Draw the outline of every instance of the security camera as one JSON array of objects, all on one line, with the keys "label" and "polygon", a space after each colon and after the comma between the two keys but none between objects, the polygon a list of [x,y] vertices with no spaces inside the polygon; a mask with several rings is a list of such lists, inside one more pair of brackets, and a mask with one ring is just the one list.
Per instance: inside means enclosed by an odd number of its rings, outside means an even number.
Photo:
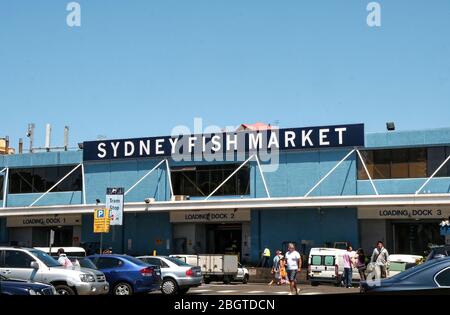
[{"label": "security camera", "polygon": [[145,198],[145,200],[144,200],[146,204],[148,204],[153,202],[156,200],[153,198]]},{"label": "security camera", "polygon": [[27,131],[26,133],[26,137],[30,137],[31,135],[31,131]]}]

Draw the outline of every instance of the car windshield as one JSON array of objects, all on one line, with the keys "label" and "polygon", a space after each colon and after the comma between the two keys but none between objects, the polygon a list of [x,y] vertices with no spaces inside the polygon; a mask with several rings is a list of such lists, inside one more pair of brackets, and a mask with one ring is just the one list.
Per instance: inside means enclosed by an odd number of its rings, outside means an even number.
[{"label": "car windshield", "polygon": [[97,268],[93,262],[90,259],[84,258],[80,260],[79,259],[80,266],[84,268],[97,269]]},{"label": "car windshield", "polygon": [[135,264],[141,266],[143,266],[148,265],[146,263],[134,257],[130,256],[123,256],[121,257]]},{"label": "car windshield", "polygon": [[77,260],[80,266],[80,267],[92,269],[98,269],[95,265],[90,259],[83,257],[67,257],[72,261],[70,262],[75,263]]},{"label": "car windshield", "polygon": [[165,257],[166,259],[175,264],[178,266],[190,266],[190,265],[179,259],[172,257]]},{"label": "car windshield", "polygon": [[30,250],[30,252],[40,260],[48,267],[57,267],[61,266],[58,262],[57,260],[56,260],[46,253],[42,251],[38,250]]}]

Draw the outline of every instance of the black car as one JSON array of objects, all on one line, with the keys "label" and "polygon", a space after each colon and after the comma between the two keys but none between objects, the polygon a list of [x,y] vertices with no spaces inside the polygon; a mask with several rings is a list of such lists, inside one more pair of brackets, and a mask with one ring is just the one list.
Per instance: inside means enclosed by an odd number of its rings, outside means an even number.
[{"label": "black car", "polygon": [[450,294],[450,257],[444,257],[435,259],[429,261],[406,270],[390,278],[378,280],[369,280],[361,282],[361,292],[371,294]]},{"label": "black car", "polygon": [[447,257],[445,256],[450,256],[450,245],[443,245],[439,246],[435,246],[430,248],[430,252],[427,257],[426,261],[432,260],[438,258]]},{"label": "black car", "polygon": [[15,280],[9,279],[1,275],[0,276],[0,295],[55,295],[56,291],[54,287],[46,284],[29,282],[21,280]]}]

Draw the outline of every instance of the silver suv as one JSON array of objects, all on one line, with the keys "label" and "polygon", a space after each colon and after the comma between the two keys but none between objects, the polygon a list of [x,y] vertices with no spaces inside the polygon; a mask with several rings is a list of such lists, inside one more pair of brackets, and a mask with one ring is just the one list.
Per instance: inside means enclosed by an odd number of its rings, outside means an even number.
[{"label": "silver suv", "polygon": [[0,247],[0,274],[10,279],[28,280],[50,284],[54,286],[58,294],[63,295],[90,295],[107,294],[109,291],[109,285],[106,281],[105,276],[101,271],[86,268],[74,267],[67,268],[62,266],[53,258],[42,251],[36,249],[16,247]]}]

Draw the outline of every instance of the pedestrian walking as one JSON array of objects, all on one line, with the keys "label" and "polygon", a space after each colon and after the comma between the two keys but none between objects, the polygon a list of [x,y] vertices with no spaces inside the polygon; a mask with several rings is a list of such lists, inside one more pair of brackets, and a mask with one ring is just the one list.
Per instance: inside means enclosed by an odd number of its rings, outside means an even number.
[{"label": "pedestrian walking", "polygon": [[73,265],[72,263],[65,253],[64,249],[63,248],[59,248],[57,252],[58,258],[58,260],[59,264],[67,268],[68,267],[73,267]]},{"label": "pedestrian walking", "polygon": [[278,285],[282,284],[281,283],[280,268],[281,252],[280,250],[277,250],[273,260],[273,263],[271,273],[272,275],[273,273],[274,277],[269,284],[270,285],[272,285],[274,283],[276,283]]},{"label": "pedestrian walking", "polygon": [[343,256],[344,276],[343,283],[344,281],[344,285],[347,289],[352,287],[352,277],[353,263],[354,265],[353,259],[354,261],[353,249],[351,245],[347,246],[346,251]]},{"label": "pedestrian walking", "polygon": [[301,271],[301,268],[302,262],[300,254],[295,250],[295,246],[293,243],[289,243],[288,246],[288,251],[285,255],[286,261],[286,268],[290,286],[290,291],[289,295],[293,295],[294,294],[298,295],[300,290],[300,289],[297,288],[297,284],[296,279],[297,273]]},{"label": "pedestrian walking", "polygon": [[269,262],[271,255],[270,250],[266,245],[262,256],[262,261],[261,266],[265,268],[268,268],[269,266]]},{"label": "pedestrian walking", "polygon": [[360,279],[361,281],[366,280],[366,276],[365,272],[367,268],[366,263],[366,256],[363,249],[361,248],[360,247],[357,251],[357,254],[355,259],[356,263],[356,267],[358,270],[360,277]]},{"label": "pedestrian walking", "polygon": [[284,256],[282,255],[281,254],[280,261],[280,283],[283,284],[289,284],[289,280],[287,275],[286,266],[286,260]]},{"label": "pedestrian walking", "polygon": [[375,273],[375,277],[377,280],[381,278],[386,278],[387,276],[387,269],[389,258],[389,254],[382,241],[378,241],[376,247],[372,253],[371,262],[374,266]]}]

